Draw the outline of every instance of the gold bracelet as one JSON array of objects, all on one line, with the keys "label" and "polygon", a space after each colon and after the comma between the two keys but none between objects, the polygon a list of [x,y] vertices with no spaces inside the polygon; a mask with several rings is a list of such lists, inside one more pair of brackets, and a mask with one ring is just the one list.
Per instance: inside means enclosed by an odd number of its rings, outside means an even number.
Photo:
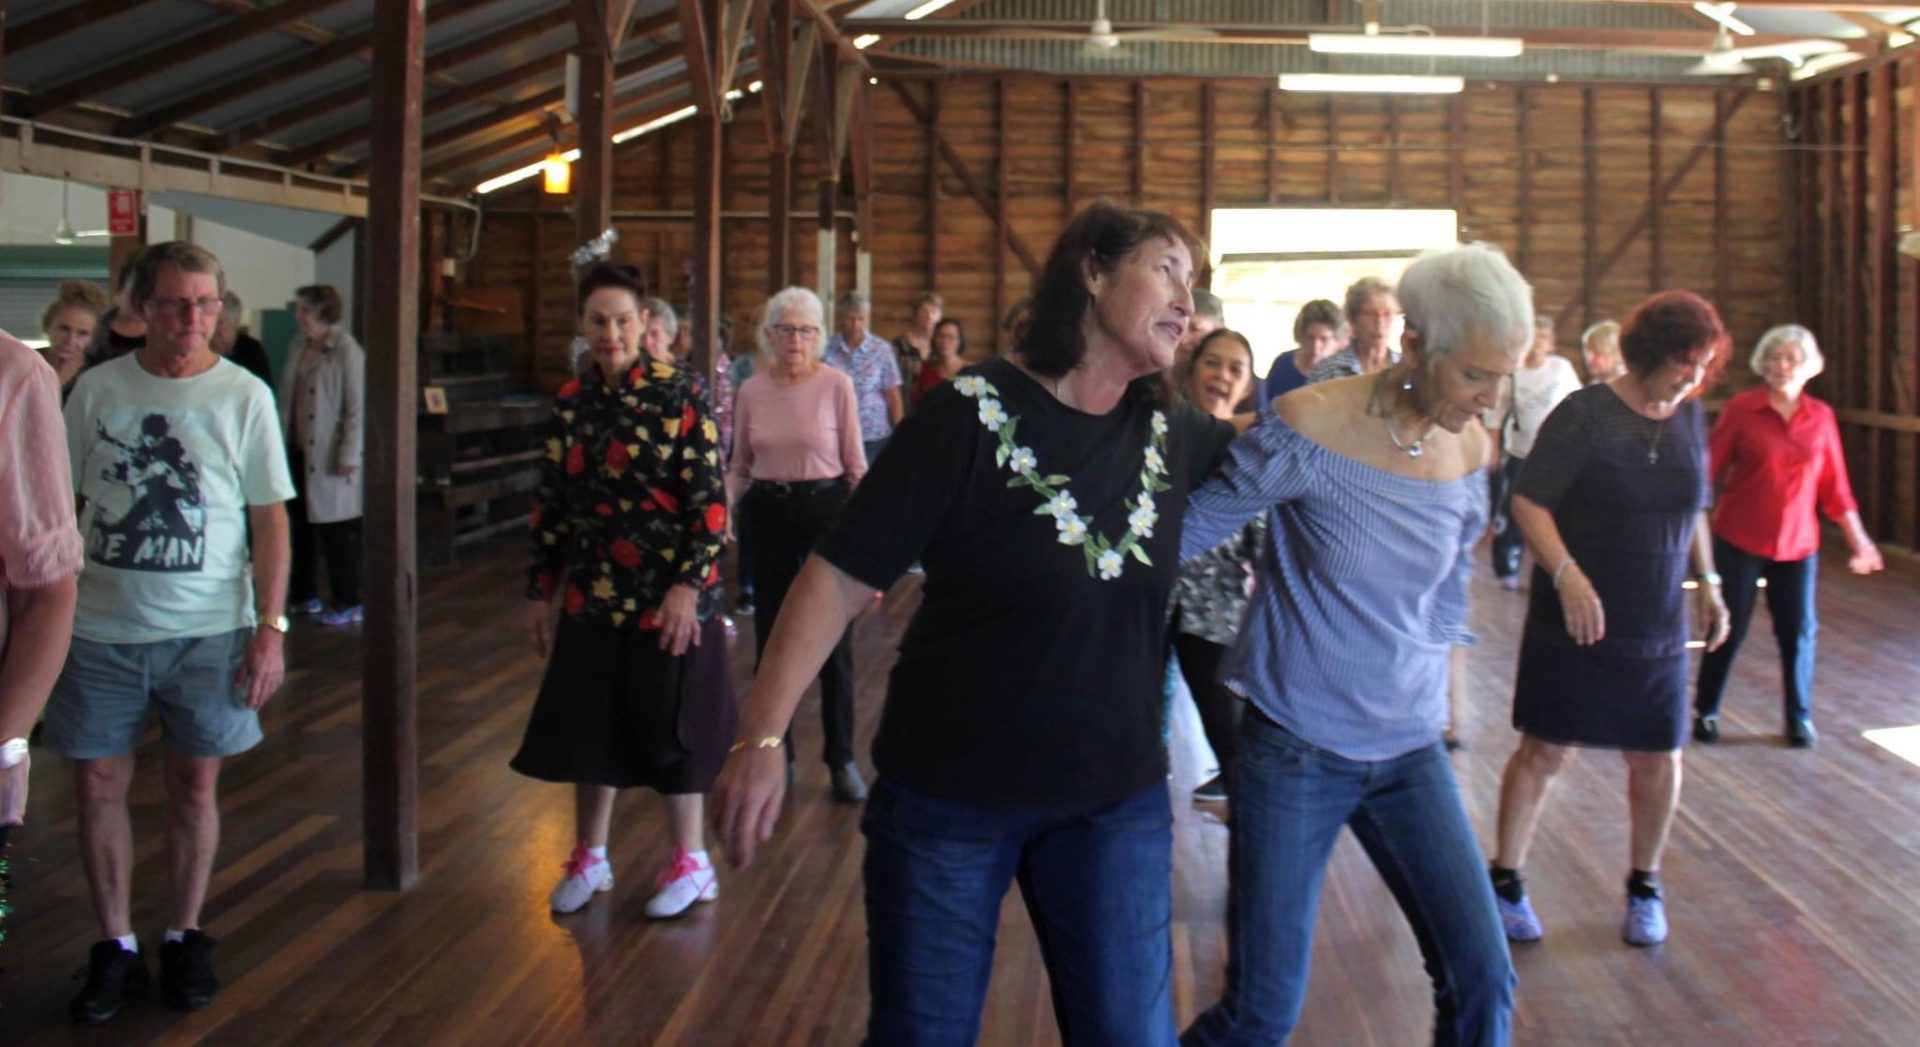
[{"label": "gold bracelet", "polygon": [[767,749],[778,748],[784,744],[783,737],[770,735],[751,740],[743,739],[735,742],[728,750],[728,756],[749,748],[756,749]]}]

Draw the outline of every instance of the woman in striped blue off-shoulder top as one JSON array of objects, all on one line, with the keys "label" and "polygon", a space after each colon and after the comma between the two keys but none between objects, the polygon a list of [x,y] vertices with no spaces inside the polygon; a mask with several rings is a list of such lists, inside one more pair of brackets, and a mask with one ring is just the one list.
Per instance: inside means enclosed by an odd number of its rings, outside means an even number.
[{"label": "woman in striped blue off-shoulder top", "polygon": [[1311,385],[1278,399],[1260,423],[1233,444],[1224,472],[1191,496],[1181,554],[1200,553],[1262,511],[1269,516],[1269,539],[1258,564],[1255,598],[1225,669],[1228,684],[1248,699],[1232,793],[1230,957],[1226,995],[1186,1030],[1185,1045],[1279,1043],[1291,1032],[1304,998],[1318,895],[1331,850],[1343,826],[1350,826],[1407,915],[1434,981],[1439,1042],[1504,1045],[1509,1037],[1514,976],[1483,860],[1443,746],[1451,648],[1472,642],[1466,623],[1470,553],[1487,525],[1486,437],[1475,415],[1497,404],[1502,385],[1523,358],[1533,322],[1530,289],[1497,249],[1477,244],[1422,256],[1406,271],[1399,289],[1407,320],[1400,363],[1384,371]]}]

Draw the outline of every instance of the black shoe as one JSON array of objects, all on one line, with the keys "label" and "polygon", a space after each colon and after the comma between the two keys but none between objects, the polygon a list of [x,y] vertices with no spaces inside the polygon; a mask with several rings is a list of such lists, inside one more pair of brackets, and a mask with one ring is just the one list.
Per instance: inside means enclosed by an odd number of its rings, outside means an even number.
[{"label": "black shoe", "polygon": [[1196,802],[1223,802],[1229,798],[1224,775],[1216,775],[1193,790],[1192,798]]},{"label": "black shoe", "polygon": [[1717,716],[1709,714],[1696,715],[1694,722],[1693,737],[1695,741],[1708,744],[1717,743],[1720,739],[1720,732],[1717,722]]},{"label": "black shoe", "polygon": [[831,770],[832,788],[832,797],[836,802],[852,804],[864,802],[867,798],[868,788],[857,767],[854,763],[849,762]]},{"label": "black shoe", "polygon": [[755,614],[755,605],[753,597],[749,595],[742,595],[737,601],[734,607],[734,613],[738,615],[749,616]]},{"label": "black shoe", "polygon": [[128,952],[115,940],[102,940],[91,947],[84,988],[69,1004],[70,1017],[75,1024],[88,1026],[106,1023],[119,1014],[129,994],[145,994],[150,980],[143,956],[136,952]]},{"label": "black shoe", "polygon": [[1786,732],[1786,743],[1790,748],[1807,749],[1816,746],[1818,734],[1810,718],[1802,717],[1789,722]]},{"label": "black shoe", "polygon": [[219,987],[211,962],[212,950],[217,941],[198,929],[186,931],[182,941],[162,943],[161,952],[161,980],[163,1001],[171,1008],[178,1011],[197,1011],[206,1008],[213,1000]]}]

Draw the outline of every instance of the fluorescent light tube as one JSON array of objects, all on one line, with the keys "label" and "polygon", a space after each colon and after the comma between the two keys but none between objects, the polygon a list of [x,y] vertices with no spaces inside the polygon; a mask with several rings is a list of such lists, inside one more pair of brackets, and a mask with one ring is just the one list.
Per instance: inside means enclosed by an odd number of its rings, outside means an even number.
[{"label": "fluorescent light tube", "polygon": [[1450,94],[1464,90],[1464,78],[1456,76],[1373,75],[1362,74],[1280,74],[1277,84],[1281,90],[1307,92],[1389,93],[1406,94]]},{"label": "fluorescent light tube", "polygon": [[1474,57],[1517,57],[1524,52],[1524,40],[1512,37],[1470,37],[1409,34],[1373,35],[1346,33],[1312,33],[1308,40],[1310,49],[1317,53],[1417,56]]},{"label": "fluorescent light tube", "polygon": [[1700,14],[1736,33],[1747,36],[1755,35],[1756,31],[1753,27],[1733,15],[1736,3],[1709,3],[1698,0],[1691,6]]}]

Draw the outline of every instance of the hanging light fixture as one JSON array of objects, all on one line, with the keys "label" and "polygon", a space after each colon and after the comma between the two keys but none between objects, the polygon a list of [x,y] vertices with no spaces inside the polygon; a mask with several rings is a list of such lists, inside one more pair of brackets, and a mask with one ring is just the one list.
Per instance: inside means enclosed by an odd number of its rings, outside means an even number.
[{"label": "hanging light fixture", "polygon": [[63,200],[62,205],[62,214],[55,230],[52,235],[53,242],[58,245],[67,246],[77,242],[77,236],[69,218],[69,204],[70,182],[63,180],[62,185]]},{"label": "hanging light fixture", "polygon": [[548,195],[565,195],[570,192],[571,182],[571,166],[565,155],[555,146],[541,162],[540,166],[543,190]]}]

